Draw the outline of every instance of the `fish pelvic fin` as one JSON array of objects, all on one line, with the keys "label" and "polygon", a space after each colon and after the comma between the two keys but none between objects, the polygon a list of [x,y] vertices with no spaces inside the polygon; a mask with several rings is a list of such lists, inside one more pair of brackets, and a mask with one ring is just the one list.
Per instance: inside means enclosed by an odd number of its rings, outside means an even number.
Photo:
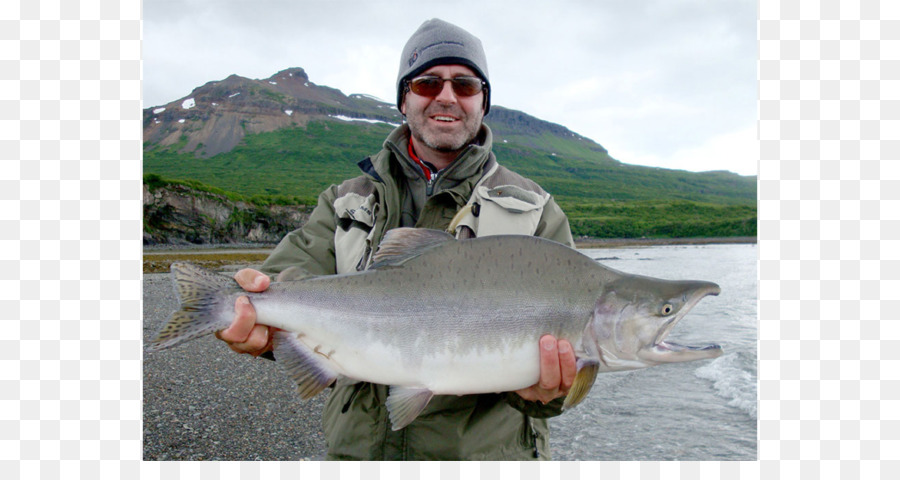
[{"label": "fish pelvic fin", "polygon": [[298,392],[302,399],[306,400],[315,396],[336,380],[338,373],[328,362],[326,354],[316,352],[300,341],[297,334],[285,331],[277,331],[274,335],[274,353],[278,364],[282,366],[288,374],[298,385]]},{"label": "fish pelvic fin", "polygon": [[414,420],[423,411],[434,395],[432,391],[426,388],[420,388],[397,386],[391,386],[390,391],[386,403],[392,425],[392,430],[395,431],[402,429]]},{"label": "fish pelvic fin", "polygon": [[446,232],[438,230],[402,227],[393,229],[386,232],[373,258],[373,269],[399,265],[422,254],[427,251],[448,241],[455,241],[454,237]]},{"label": "fish pelvic fin", "polygon": [[232,320],[217,314],[224,308],[238,286],[235,280],[189,263],[176,262],[171,265],[170,269],[177,296],[180,303],[180,309],[173,314],[151,343],[147,350],[154,351],[170,347],[228,327]]},{"label": "fish pelvic fin", "polygon": [[601,363],[595,359],[578,359],[576,366],[577,372],[573,384],[568,393],[564,401],[563,409],[565,410],[574,407],[586,398],[594,383]]}]

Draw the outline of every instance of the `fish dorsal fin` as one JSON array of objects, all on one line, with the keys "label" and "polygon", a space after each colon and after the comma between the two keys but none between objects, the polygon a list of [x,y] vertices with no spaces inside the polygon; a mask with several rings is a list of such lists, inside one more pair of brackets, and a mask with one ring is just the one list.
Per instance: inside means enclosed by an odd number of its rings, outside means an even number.
[{"label": "fish dorsal fin", "polygon": [[427,405],[433,396],[433,392],[426,388],[419,388],[399,386],[392,386],[386,402],[393,431],[400,430],[417,418]]},{"label": "fish dorsal fin", "polygon": [[563,407],[564,410],[574,407],[586,397],[594,382],[599,369],[599,361],[595,359],[588,359],[579,359],[577,362],[577,371],[575,379],[565,399]]},{"label": "fish dorsal fin", "polygon": [[410,259],[416,257],[429,250],[448,241],[456,241],[453,236],[443,231],[427,229],[402,227],[390,230],[386,232],[373,258],[373,269],[401,264]]}]

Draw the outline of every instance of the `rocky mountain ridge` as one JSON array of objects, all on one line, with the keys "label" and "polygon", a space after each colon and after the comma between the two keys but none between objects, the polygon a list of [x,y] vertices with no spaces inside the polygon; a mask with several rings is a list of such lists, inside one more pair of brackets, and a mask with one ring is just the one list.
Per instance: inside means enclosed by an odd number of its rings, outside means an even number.
[{"label": "rocky mountain ridge", "polygon": [[[188,95],[164,105],[145,108],[143,112],[144,144],[165,147],[176,145],[180,152],[193,152],[196,157],[207,158],[232,150],[248,134],[269,132],[284,128],[305,126],[310,120],[319,119],[351,120],[398,125],[404,120],[395,105],[364,94],[345,95],[339,90],[311,82],[304,68],[295,67],[283,70],[265,79],[250,79],[235,75],[197,87]],[[560,125],[538,119],[523,112],[492,105],[491,113],[484,119],[497,136],[536,136],[543,133],[584,142],[590,150],[606,154],[606,150],[595,142],[579,135]]]}]

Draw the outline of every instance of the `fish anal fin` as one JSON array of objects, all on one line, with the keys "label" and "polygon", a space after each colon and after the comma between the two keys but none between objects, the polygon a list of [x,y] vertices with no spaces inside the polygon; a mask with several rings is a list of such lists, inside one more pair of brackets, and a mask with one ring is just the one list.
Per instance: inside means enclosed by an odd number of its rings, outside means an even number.
[{"label": "fish anal fin", "polygon": [[576,364],[577,372],[573,384],[564,400],[563,410],[571,408],[583,401],[592,387],[596,378],[599,368],[599,361],[595,359],[578,359]]},{"label": "fish anal fin", "polygon": [[432,391],[426,388],[420,388],[396,386],[392,386],[386,402],[393,431],[400,430],[417,418],[419,414],[423,411],[434,395]]},{"label": "fish anal fin", "polygon": [[386,232],[373,258],[373,264],[372,268],[377,269],[382,267],[400,264],[446,242],[455,240],[453,236],[443,231],[428,229],[402,227],[390,230]]},{"label": "fish anal fin", "polygon": [[337,378],[338,373],[326,359],[325,355],[313,351],[299,340],[297,334],[284,331],[277,331],[274,335],[274,351],[277,362],[285,369],[288,374],[298,385],[298,392],[304,400],[311,398],[319,393],[331,384]]}]

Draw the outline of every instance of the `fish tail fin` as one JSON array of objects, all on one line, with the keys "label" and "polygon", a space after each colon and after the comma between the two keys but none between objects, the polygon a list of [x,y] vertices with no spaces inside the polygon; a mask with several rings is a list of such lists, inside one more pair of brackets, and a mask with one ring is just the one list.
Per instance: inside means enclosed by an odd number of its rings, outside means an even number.
[{"label": "fish tail fin", "polygon": [[181,308],[173,314],[148,347],[152,351],[164,349],[228,327],[231,322],[230,317],[219,314],[228,307],[227,303],[236,288],[236,282],[232,279],[188,263],[172,263],[171,268],[172,279]]},{"label": "fish tail fin", "polygon": [[563,409],[565,410],[573,407],[580,403],[585,398],[592,387],[599,369],[599,361],[595,359],[578,359],[577,364],[577,371],[575,379],[564,401]]}]

